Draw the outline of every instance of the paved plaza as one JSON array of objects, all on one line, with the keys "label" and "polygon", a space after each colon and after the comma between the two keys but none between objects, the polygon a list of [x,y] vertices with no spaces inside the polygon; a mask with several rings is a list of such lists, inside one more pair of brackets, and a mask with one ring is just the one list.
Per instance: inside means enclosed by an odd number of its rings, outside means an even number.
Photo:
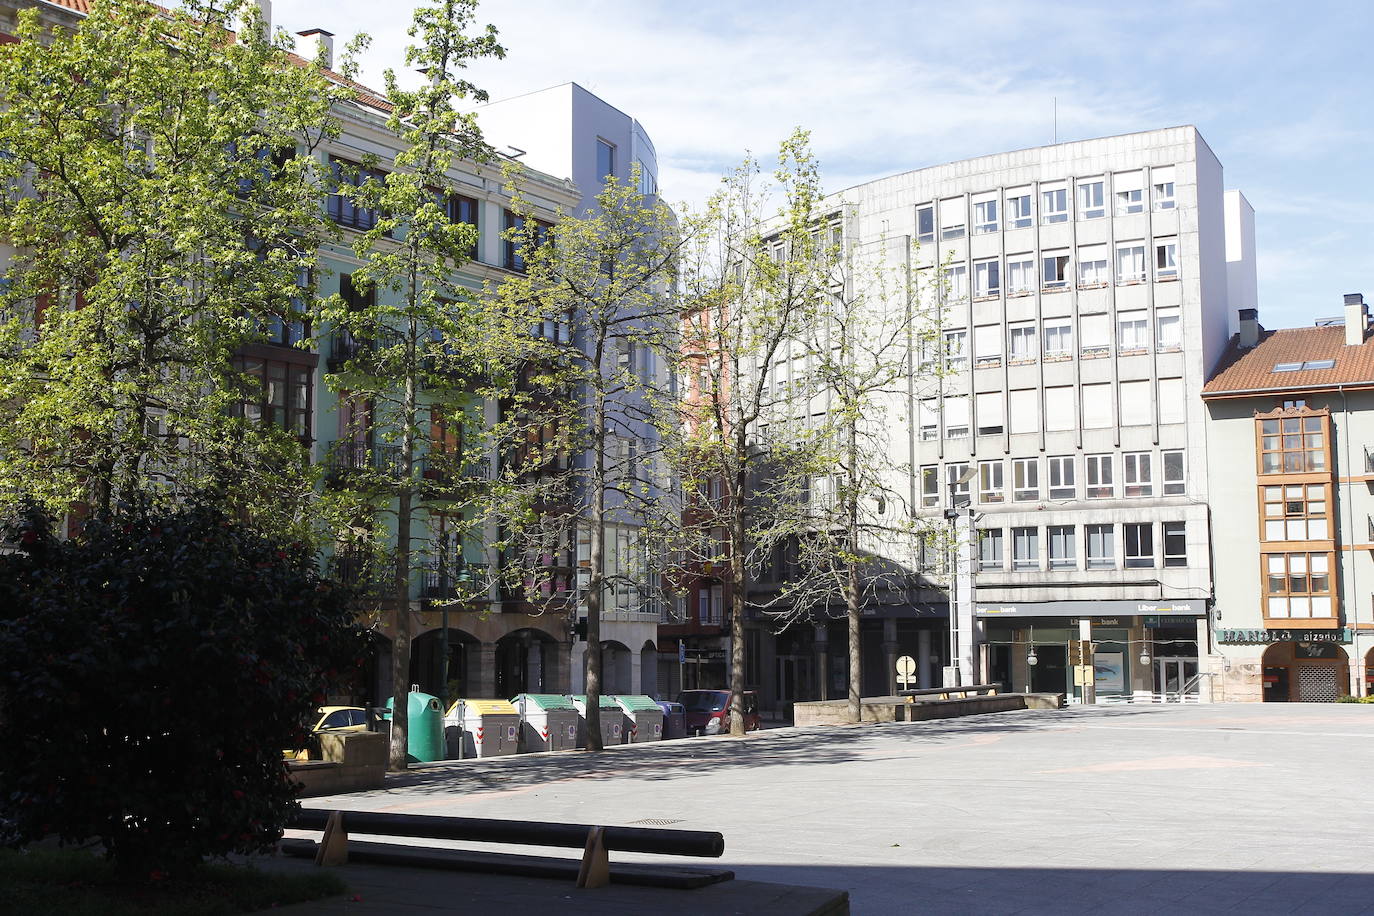
[{"label": "paved plaza", "polygon": [[[1374,763],[1374,709],[1366,705],[1268,705],[1098,707],[992,714],[946,721],[766,731],[742,739],[698,739],[616,749],[599,756],[571,753],[439,764],[391,779],[382,791],[308,800],[307,805],[397,812],[623,825],[659,824],[724,833],[724,864],[743,880],[847,889],[854,913],[948,912],[985,913],[1374,912],[1374,796],[1364,783]],[[653,857],[612,853],[615,861],[650,861]]]}]

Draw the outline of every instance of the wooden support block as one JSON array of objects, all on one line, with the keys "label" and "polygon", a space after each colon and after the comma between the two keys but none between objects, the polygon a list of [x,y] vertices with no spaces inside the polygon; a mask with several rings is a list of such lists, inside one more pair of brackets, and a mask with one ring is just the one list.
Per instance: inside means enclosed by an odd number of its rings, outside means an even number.
[{"label": "wooden support block", "polygon": [[597,888],[606,886],[609,882],[609,862],[604,840],[603,827],[595,826],[589,831],[576,883],[577,888]]},{"label": "wooden support block", "polygon": [[342,813],[337,810],[330,814],[325,826],[315,860],[316,866],[334,866],[346,864],[348,860],[347,835],[343,824]]}]

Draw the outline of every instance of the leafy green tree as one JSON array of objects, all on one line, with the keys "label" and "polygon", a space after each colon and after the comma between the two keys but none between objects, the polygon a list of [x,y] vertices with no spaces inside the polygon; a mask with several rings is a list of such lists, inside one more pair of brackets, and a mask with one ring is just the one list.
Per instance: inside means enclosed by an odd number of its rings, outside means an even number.
[{"label": "leafy green tree", "polygon": [[780,145],[775,188],[758,187],[758,164],[751,158],[725,180],[723,188],[709,201],[682,259],[681,280],[683,317],[680,376],[686,388],[680,421],[664,430],[671,462],[687,493],[710,492],[712,480],[720,481],[720,496],[692,497],[683,547],[677,554],[685,576],[696,574],[707,561],[722,571],[731,602],[731,734],[743,735],[744,617],[752,588],[778,541],[804,524],[803,496],[813,478],[828,472],[816,430],[806,420],[804,391],[778,374],[805,352],[830,302],[824,271],[818,269],[815,230],[825,216],[817,169],[806,133],[799,130]]},{"label": "leafy green tree", "polygon": [[[35,8],[20,10],[15,43],[0,46],[0,182],[0,235],[13,249],[0,294],[0,503],[31,495],[56,514],[81,501],[106,514],[117,501],[186,494],[219,484],[221,502],[282,530],[298,525],[310,488],[297,430],[266,426],[233,410],[250,389],[231,358],[241,345],[261,338],[268,327],[304,317],[321,220],[312,151],[337,130],[329,105],[341,91],[317,67],[289,57],[286,37],[267,38],[252,2],[189,0],[173,11],[130,0],[97,0],[76,29],[42,32]],[[249,24],[236,39],[229,30],[237,19]]]},{"label": "leafy green tree", "polygon": [[[543,239],[518,192],[512,207],[525,221],[510,234],[523,253],[524,274],[504,281],[496,293],[509,338],[525,337],[530,348],[525,359],[547,390],[569,394],[528,404],[531,421],[555,429],[554,449],[572,457],[565,470],[543,477],[550,494],[538,497],[540,522],[527,526],[511,554],[515,578],[534,583],[547,574],[539,559],[552,555],[547,544],[574,531],[587,545],[586,579],[578,585],[586,610],[588,750],[601,751],[599,699],[602,691],[601,620],[608,596],[619,594],[636,601],[658,597],[659,580],[645,529],[666,511],[678,523],[662,472],[656,433],[668,378],[664,369],[676,351],[678,307],[672,286],[684,235],[671,210],[656,197],[641,194],[637,173],[625,183],[609,176],[584,216],[562,214]],[[616,563],[607,575],[607,525],[628,525],[639,537],[634,563]],[[541,337],[524,332],[532,326],[558,329]],[[534,589],[526,588],[527,598],[538,600]]]},{"label": "leafy green tree", "polygon": [[[479,437],[455,438],[451,449],[437,428],[455,430],[467,424],[483,389],[501,385],[496,365],[489,357],[477,301],[456,272],[470,257],[477,240],[475,227],[451,217],[445,190],[454,162],[486,160],[491,154],[471,114],[458,112],[454,99],[486,100],[487,94],[459,75],[472,60],[504,54],[490,25],[474,36],[466,33],[475,15],[476,0],[438,0],[415,11],[405,63],[428,77],[415,89],[402,88],[393,70],[386,70],[387,127],[402,144],[392,163],[366,156],[357,174],[339,174],[335,190],[353,206],[373,214],[371,229],[359,233],[351,246],[361,265],[352,275],[352,283],[368,295],[329,301],[320,313],[323,323],[362,342],[355,355],[326,380],[351,408],[353,436],[332,459],[347,473],[340,503],[334,506],[340,521],[374,525],[384,516],[393,520],[386,572],[395,619],[392,649],[392,688],[399,693],[409,681],[411,648],[410,581],[428,543],[416,540],[419,526],[435,523],[441,511],[452,537],[483,521],[488,490],[464,472]],[[391,770],[407,768],[408,704],[398,695],[392,719]]]},{"label": "leafy green tree", "polygon": [[8,734],[0,746],[0,842],[17,846],[54,836],[65,842],[98,839],[128,877],[145,881],[157,872],[174,876],[208,856],[266,851],[278,838],[297,802],[281,751],[302,745],[328,687],[348,682],[370,651],[367,634],[353,626],[354,616],[345,590],[320,577],[314,552],[235,522],[218,509],[186,504],[170,512],[130,506],[93,520],[74,539],[56,540],[41,513],[30,512],[2,532],[19,550],[0,555],[0,721]]}]

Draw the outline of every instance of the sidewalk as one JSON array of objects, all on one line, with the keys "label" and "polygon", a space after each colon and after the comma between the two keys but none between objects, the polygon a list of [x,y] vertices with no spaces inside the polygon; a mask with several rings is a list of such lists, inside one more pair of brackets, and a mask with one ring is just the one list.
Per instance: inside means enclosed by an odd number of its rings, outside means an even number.
[{"label": "sidewalk", "polygon": [[[577,889],[571,882],[434,870],[358,864],[348,864],[334,869],[351,890],[342,897],[279,908],[283,914],[420,914],[457,911],[502,914],[506,916],[549,916],[553,914],[602,914],[632,916],[647,914],[758,914],[762,916],[847,916],[849,910],[847,892],[758,882],[732,880],[693,890],[673,890],[613,884],[599,889]],[[296,872],[317,868],[311,861],[281,857],[261,857],[252,862],[264,870]]]}]

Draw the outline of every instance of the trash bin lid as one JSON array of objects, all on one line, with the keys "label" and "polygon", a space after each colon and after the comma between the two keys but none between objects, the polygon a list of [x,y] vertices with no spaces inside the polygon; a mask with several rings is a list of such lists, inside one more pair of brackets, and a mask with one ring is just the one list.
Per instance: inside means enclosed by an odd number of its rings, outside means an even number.
[{"label": "trash bin lid", "polygon": [[547,711],[554,710],[573,710],[574,706],[568,696],[553,694],[520,694],[511,701],[516,706],[522,698],[537,708]]},{"label": "trash bin lid", "polygon": [[657,705],[666,715],[680,715],[685,713],[685,709],[683,705],[679,703],[671,701],[659,701]]},{"label": "trash bin lid", "polygon": [[[612,709],[619,710],[619,706],[613,697],[604,694],[599,697],[599,706],[603,709]],[[574,703],[581,707],[585,708],[587,702],[586,695],[570,695],[569,699]]]},{"label": "trash bin lid", "polygon": [[657,702],[647,695],[620,695],[615,698],[621,708],[628,712],[641,711],[655,711],[662,712]]},{"label": "trash bin lid", "polygon": [[466,699],[461,701],[465,708],[465,714],[488,715],[518,715],[517,709],[508,701],[499,699]]}]

